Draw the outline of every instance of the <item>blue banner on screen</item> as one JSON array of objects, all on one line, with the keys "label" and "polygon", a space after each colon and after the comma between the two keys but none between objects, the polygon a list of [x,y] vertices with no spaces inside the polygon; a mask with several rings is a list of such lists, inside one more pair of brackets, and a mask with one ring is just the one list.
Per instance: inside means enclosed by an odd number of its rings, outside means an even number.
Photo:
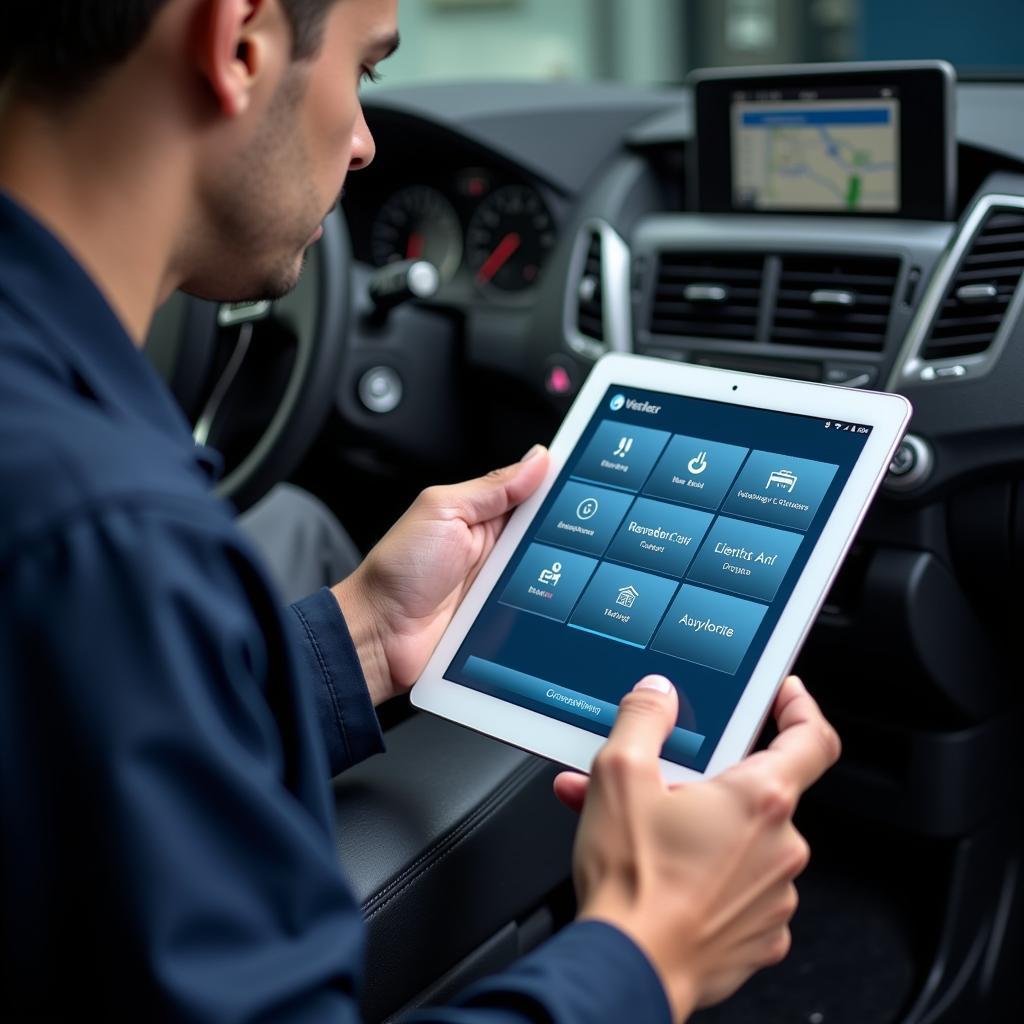
[{"label": "blue banner on screen", "polygon": [[867,429],[852,430],[825,420],[613,386],[606,395],[446,672],[445,678],[600,735],[608,735],[620,700],[644,674],[659,673],[673,680],[680,695],[680,716],[662,756],[698,771],[704,771],[779,617],[867,440]]}]

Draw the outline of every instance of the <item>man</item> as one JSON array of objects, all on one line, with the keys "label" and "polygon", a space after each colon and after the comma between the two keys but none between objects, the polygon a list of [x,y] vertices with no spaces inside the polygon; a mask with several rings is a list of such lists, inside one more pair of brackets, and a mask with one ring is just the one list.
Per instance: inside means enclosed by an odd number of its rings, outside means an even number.
[{"label": "man", "polygon": [[[543,450],[480,480],[426,491],[350,578],[283,610],[227,509],[209,494],[211,456],[194,448],[186,425],[139,350],[155,307],[175,288],[232,300],[286,293],[347,175],[374,157],[356,87],[397,44],[395,0],[38,0],[9,12],[0,54],[0,813],[4,831],[0,873],[0,1018],[322,1022],[356,1020],[362,936],[359,914],[334,859],[328,776],[382,748],[372,706],[411,686],[510,512],[538,486],[547,462]],[[665,1022],[728,995],[756,969],[785,955],[806,845],[790,822],[796,799],[838,756],[838,740],[798,680],[787,680],[775,708],[780,734],[771,747],[709,783],[670,790],[661,783],[656,756],[678,713],[669,681],[648,676],[627,698],[590,779],[565,773],[555,783],[559,798],[583,811],[574,860],[580,919],[524,961],[417,1020],[464,1022]]]}]

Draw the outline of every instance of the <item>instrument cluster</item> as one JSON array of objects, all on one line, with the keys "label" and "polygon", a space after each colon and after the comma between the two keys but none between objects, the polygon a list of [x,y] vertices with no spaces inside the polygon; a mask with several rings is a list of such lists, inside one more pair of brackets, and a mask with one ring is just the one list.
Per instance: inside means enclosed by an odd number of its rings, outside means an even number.
[{"label": "instrument cluster", "polygon": [[535,185],[483,167],[467,166],[430,183],[397,184],[382,190],[378,182],[373,195],[364,194],[355,181],[347,191],[344,206],[351,227],[356,258],[379,268],[408,259],[425,259],[437,268],[441,281],[440,299],[472,301],[480,297],[497,303],[520,304],[527,301],[557,240],[557,227],[550,199]]}]

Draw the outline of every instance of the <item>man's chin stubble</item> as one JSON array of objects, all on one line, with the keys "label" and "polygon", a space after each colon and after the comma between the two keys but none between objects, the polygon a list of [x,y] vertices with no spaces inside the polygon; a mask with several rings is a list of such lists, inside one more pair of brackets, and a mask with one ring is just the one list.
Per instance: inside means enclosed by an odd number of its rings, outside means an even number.
[{"label": "man's chin stubble", "polygon": [[226,303],[237,303],[267,301],[275,301],[288,295],[297,287],[307,261],[307,250],[304,249],[298,259],[298,266],[293,265],[287,270],[283,270],[268,278],[259,284],[244,284],[240,283],[236,286],[210,287],[198,282],[184,284],[181,289],[184,293],[203,300]]}]

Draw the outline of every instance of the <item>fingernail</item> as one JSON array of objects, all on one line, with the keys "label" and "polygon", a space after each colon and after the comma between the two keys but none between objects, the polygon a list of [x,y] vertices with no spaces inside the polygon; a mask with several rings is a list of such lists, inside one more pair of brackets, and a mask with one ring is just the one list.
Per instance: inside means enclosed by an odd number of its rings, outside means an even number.
[{"label": "fingernail", "polygon": [[540,444],[534,444],[523,456],[520,461],[525,462],[538,455],[544,450],[544,446]]},{"label": "fingernail", "polygon": [[672,690],[673,686],[670,680],[665,677],[657,675],[650,675],[643,678],[634,686],[634,690],[642,690],[646,689],[655,690],[663,694],[667,694]]}]

